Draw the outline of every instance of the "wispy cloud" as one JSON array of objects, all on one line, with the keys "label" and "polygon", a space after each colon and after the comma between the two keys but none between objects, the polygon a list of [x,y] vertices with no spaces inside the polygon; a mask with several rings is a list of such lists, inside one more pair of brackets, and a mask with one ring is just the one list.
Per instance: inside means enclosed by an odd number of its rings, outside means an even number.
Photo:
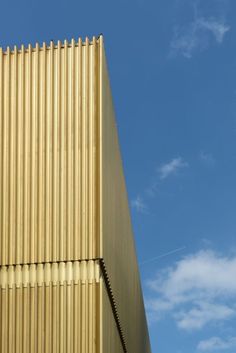
[{"label": "wispy cloud", "polygon": [[172,159],[170,162],[169,162],[161,166],[158,170],[160,177],[160,179],[165,179],[171,175],[174,174],[176,174],[179,169],[183,168],[188,166],[188,163],[184,161],[181,157],[180,157]]},{"label": "wispy cloud", "polygon": [[206,165],[210,167],[214,166],[216,162],[215,159],[212,154],[204,152],[205,151],[201,151],[199,155],[199,158],[201,162],[202,162]]},{"label": "wispy cloud", "polygon": [[158,178],[155,172],[154,176],[148,186],[145,190],[145,193],[148,198],[154,198],[156,195],[158,191],[160,182],[159,181],[159,176]]},{"label": "wispy cloud", "polygon": [[147,214],[148,212],[148,208],[146,204],[144,203],[143,199],[139,196],[136,197],[136,198],[131,201],[131,205],[136,211],[140,213]]},{"label": "wispy cloud", "polygon": [[207,18],[209,19],[204,18],[200,18],[196,20],[196,24],[199,28],[200,29],[208,31],[212,33],[216,41],[220,44],[222,43],[225,35],[230,29],[230,26],[226,24],[224,20],[223,21],[215,18]]},{"label": "wispy cloud", "polygon": [[186,58],[191,58],[196,51],[207,49],[212,38],[220,45],[223,41],[226,33],[230,30],[230,26],[226,23],[224,19],[221,19],[213,17],[195,17],[194,21],[184,26],[176,26],[174,30],[174,34],[170,45],[171,55],[181,54]]},{"label": "wispy cloud", "polygon": [[173,159],[157,168],[156,167],[155,173],[152,178],[149,184],[144,191],[144,192],[135,197],[131,202],[131,206],[139,213],[148,214],[148,201],[150,201],[150,198],[154,198],[155,197],[157,192],[160,187],[163,180],[172,175],[177,174],[179,170],[183,168],[188,167],[188,162],[184,161],[182,157],[178,157]]},{"label": "wispy cloud", "polygon": [[161,319],[164,314],[170,313],[180,329],[189,330],[198,330],[209,324],[217,322],[223,322],[230,319],[236,315],[235,301],[236,295],[236,257],[223,257],[209,250],[207,251],[202,251],[184,258],[178,262],[172,267],[165,269],[157,274],[157,276],[151,279],[148,283],[149,288],[153,291],[153,295],[147,300],[147,309],[152,318]]},{"label": "wispy cloud", "polygon": [[236,347],[236,337],[232,337],[225,339],[224,340],[219,337],[212,337],[208,339],[200,341],[197,347],[199,351],[213,351],[226,350],[231,349]]}]

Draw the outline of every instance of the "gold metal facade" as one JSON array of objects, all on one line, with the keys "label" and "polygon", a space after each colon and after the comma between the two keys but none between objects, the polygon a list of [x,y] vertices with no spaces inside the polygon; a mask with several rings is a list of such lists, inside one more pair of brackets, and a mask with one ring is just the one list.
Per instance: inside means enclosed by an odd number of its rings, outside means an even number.
[{"label": "gold metal facade", "polygon": [[126,191],[103,44],[103,37],[82,41],[82,40],[39,46],[0,51],[0,353],[111,353],[151,353],[150,347]]},{"label": "gold metal facade", "polygon": [[42,48],[23,47],[19,50],[0,52],[0,139],[1,143],[0,164],[1,168],[0,177],[0,228],[1,232],[0,265],[96,258],[99,254],[99,243],[98,220],[96,210],[98,183],[98,107],[98,52],[100,47],[96,40],[84,43],[80,40],[78,43],[65,41],[63,45],[58,41],[56,48],[52,42],[49,48],[44,44]]},{"label": "gold metal facade", "polygon": [[35,352],[39,353],[54,352],[76,352],[80,353],[87,352],[91,353],[96,352],[97,341],[99,334],[97,323],[99,319],[97,308],[99,307],[99,292],[101,284],[101,278],[98,261],[77,262],[67,262],[10,266],[1,268],[0,287],[1,329],[0,334],[1,352],[13,352],[22,353]]}]

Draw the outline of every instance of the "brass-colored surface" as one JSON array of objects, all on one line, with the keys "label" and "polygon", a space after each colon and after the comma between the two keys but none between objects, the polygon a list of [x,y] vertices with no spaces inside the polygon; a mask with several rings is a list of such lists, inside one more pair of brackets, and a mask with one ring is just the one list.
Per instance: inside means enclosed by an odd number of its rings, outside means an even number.
[{"label": "brass-colored surface", "polygon": [[109,278],[111,287],[116,303],[118,313],[128,352],[145,353],[151,352],[144,307],[135,247],[130,216],[128,201],[119,146],[113,106],[105,55],[103,51],[101,54],[102,63],[101,68],[101,95],[102,99],[101,103],[102,117],[101,127],[102,143],[101,150],[102,156],[101,179],[101,190],[102,200],[101,204],[102,214],[101,220],[102,234],[102,252],[104,261]]},{"label": "brass-colored surface", "polygon": [[0,352],[5,353],[72,353],[92,353],[99,352],[99,345],[100,327],[96,325],[99,318],[99,293],[102,281],[99,269],[99,264],[95,261],[83,261],[75,262],[45,264],[2,267],[0,275],[0,307],[1,313],[0,336]]},{"label": "brass-colored surface", "polygon": [[0,353],[122,353],[151,353],[129,209],[107,69],[102,36],[91,40],[82,40],[39,46],[30,46],[3,52],[0,48]]},{"label": "brass-colored surface", "polygon": [[63,46],[59,41],[56,47],[52,44],[47,48],[45,43],[41,49],[37,44],[35,50],[29,45],[27,49],[22,46],[20,50],[15,49],[12,53],[8,47],[6,53],[0,52],[0,199],[0,265],[99,258],[99,243],[98,220],[96,216],[97,193],[98,143],[98,92],[97,87],[99,58],[98,51],[99,43],[95,38],[91,44],[86,38],[85,43],[72,41],[70,46],[66,40]]},{"label": "brass-colored surface", "polygon": [[107,294],[106,288],[102,285],[100,289],[101,291],[102,303],[101,305],[103,309],[102,312],[102,320],[103,324],[102,333],[102,348],[101,352],[106,353],[124,353],[124,352],[120,336],[118,330],[116,322],[114,319],[111,303]]}]

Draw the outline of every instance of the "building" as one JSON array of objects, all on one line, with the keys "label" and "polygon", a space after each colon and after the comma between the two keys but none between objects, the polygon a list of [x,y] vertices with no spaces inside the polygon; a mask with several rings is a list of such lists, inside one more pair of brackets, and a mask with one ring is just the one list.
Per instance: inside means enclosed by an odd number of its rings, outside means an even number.
[{"label": "building", "polygon": [[0,348],[0,353],[151,353],[144,307],[121,160],[103,44],[103,37],[92,39],[81,40],[40,46],[15,48],[0,51]]}]

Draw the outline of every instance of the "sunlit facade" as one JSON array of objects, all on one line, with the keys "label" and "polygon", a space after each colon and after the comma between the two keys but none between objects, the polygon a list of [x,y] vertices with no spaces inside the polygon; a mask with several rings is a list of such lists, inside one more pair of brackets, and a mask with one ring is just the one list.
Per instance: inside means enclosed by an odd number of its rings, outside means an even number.
[{"label": "sunlit facade", "polygon": [[151,353],[150,346],[127,197],[104,51],[103,37],[91,40],[53,43],[19,48],[0,50],[0,353]]}]

